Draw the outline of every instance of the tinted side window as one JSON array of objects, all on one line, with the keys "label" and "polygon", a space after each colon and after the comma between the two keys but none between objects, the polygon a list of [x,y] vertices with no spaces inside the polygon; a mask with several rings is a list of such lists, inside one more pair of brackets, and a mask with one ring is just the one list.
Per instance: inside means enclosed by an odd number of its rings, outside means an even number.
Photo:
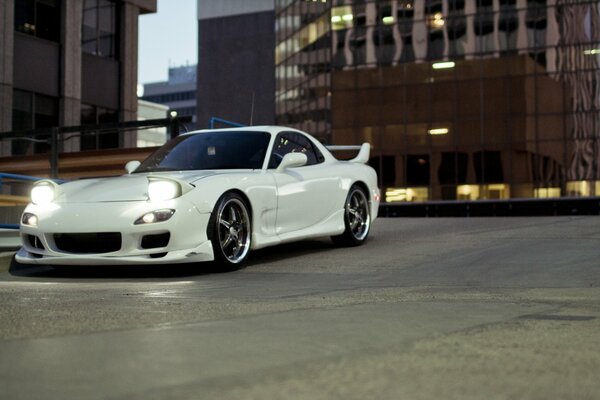
[{"label": "tinted side window", "polygon": [[313,165],[322,162],[324,159],[323,155],[315,148],[313,144],[308,138],[301,134],[296,132],[283,132],[278,135],[275,141],[269,164],[269,168],[277,168],[285,155],[292,152],[300,152],[306,154],[308,160],[306,165]]}]

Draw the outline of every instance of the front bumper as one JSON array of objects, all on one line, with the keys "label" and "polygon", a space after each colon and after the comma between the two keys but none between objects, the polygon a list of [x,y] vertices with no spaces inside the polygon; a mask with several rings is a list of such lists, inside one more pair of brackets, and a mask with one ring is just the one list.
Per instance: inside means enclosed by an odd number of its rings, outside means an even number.
[{"label": "front bumper", "polygon": [[[206,230],[210,217],[210,213],[200,213],[194,205],[181,198],[158,203],[152,203],[144,201],[93,203],[76,204],[72,203],[41,206],[30,204],[24,212],[35,214],[38,218],[38,226],[34,227],[21,224],[20,230],[22,247],[15,256],[17,262],[27,264],[60,265],[116,265],[184,263],[214,260],[212,245],[206,234]],[[121,233],[121,245],[118,250],[99,254],[73,251],[69,252],[60,249],[55,240],[55,234],[81,234],[107,232]],[[172,209],[176,210],[173,216],[167,221],[147,224],[134,225],[135,221],[146,213],[161,209]],[[161,247],[144,248],[141,241],[145,236],[165,234],[170,234],[168,243]]]}]

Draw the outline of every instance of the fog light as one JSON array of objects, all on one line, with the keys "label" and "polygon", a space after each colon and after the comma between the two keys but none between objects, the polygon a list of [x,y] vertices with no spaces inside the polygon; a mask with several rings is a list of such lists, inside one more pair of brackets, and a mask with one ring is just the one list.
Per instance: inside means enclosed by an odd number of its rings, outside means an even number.
[{"label": "fog light", "polygon": [[32,226],[33,227],[37,227],[38,225],[38,217],[35,215],[31,213],[24,213],[22,217],[21,223],[24,225]]},{"label": "fog light", "polygon": [[162,209],[151,212],[145,214],[136,220],[134,224],[136,225],[143,224],[147,224],[167,221],[167,220],[171,218],[176,211],[172,209]]},{"label": "fog light", "polygon": [[154,213],[147,213],[149,214],[145,214],[142,218],[142,221],[145,223],[152,223],[156,221],[156,217]]}]

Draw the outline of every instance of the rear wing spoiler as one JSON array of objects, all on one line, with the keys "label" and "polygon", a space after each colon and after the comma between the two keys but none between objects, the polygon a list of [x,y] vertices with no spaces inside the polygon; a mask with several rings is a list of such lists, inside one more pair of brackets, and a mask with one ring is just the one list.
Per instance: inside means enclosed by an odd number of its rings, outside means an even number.
[{"label": "rear wing spoiler", "polygon": [[361,163],[365,164],[369,161],[371,145],[366,142],[361,145],[341,145],[325,146],[330,151],[342,151],[355,150],[359,150],[358,155],[354,158],[349,160],[350,162]]}]

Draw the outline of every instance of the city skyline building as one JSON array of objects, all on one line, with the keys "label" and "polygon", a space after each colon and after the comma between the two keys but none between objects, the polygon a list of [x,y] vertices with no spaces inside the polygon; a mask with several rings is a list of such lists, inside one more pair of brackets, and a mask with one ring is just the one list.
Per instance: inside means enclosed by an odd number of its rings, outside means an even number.
[{"label": "city skyline building", "polygon": [[307,130],[327,142],[346,144],[368,141],[373,144],[371,163],[378,172],[386,201],[463,200],[600,195],[600,164],[599,160],[600,112],[600,15],[598,1],[524,0],[436,0],[336,1],[326,2],[276,0],[276,108],[276,122]]},{"label": "city skyline building", "polygon": [[197,121],[197,65],[184,65],[186,66],[170,67],[168,74],[168,81],[160,82],[147,83],[143,85],[143,95],[141,99],[151,102],[166,105],[172,111],[176,111],[178,116],[192,117],[192,125],[195,126]]}]

